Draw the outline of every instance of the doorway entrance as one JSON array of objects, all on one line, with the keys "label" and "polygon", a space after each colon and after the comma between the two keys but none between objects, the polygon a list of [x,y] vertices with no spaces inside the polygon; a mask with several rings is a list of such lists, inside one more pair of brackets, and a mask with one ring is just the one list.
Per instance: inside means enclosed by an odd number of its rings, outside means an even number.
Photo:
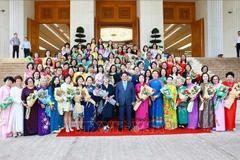
[{"label": "doorway entrance", "polygon": [[204,28],[203,24],[204,20],[202,19],[195,21],[195,2],[165,2],[163,3],[164,9],[164,39],[165,53],[174,54],[178,56],[185,54],[188,56],[197,57],[204,57]]},{"label": "doorway entrance", "polygon": [[52,54],[51,56],[54,57],[60,50],[61,52],[61,48],[65,43],[69,43],[70,39],[70,31],[69,24],[61,24],[53,23],[55,24],[49,23],[51,24],[39,24],[39,54],[44,56],[44,54],[46,50],[50,50]]},{"label": "doorway entrance", "polygon": [[52,52],[52,56],[53,56],[61,50],[61,45],[62,47],[65,43],[70,41],[70,2],[68,1],[35,1],[35,20],[28,18],[27,25],[29,26],[27,27],[28,33],[28,37],[32,47],[31,51],[39,53],[41,57],[43,57],[46,50],[50,50]]},{"label": "doorway entrance", "polygon": [[173,54],[178,57],[182,55],[182,54],[186,54],[188,56],[192,56],[192,37],[191,24],[164,24],[164,39],[165,53],[169,53]]},{"label": "doorway entrance", "polygon": [[132,27],[128,26],[124,27],[125,26],[103,26],[100,30],[100,37],[102,38],[103,42],[107,42],[106,43],[110,40],[111,40],[115,43],[122,45],[124,44],[128,45],[132,45],[133,44]]},{"label": "doorway entrance", "polygon": [[96,7],[95,28],[95,39],[102,38],[104,42],[105,41],[111,40],[115,43],[122,44],[134,45],[135,43],[138,47],[139,45],[139,27],[138,18],[136,14],[136,1],[123,1],[125,2],[117,1],[100,1],[96,0]]}]

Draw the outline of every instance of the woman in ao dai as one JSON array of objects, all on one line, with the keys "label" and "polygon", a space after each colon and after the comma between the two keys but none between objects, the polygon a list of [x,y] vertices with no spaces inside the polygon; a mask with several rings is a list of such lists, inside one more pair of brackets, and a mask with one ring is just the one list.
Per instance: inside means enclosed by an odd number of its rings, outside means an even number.
[{"label": "woman in ao dai", "polygon": [[8,133],[10,133],[12,132],[14,137],[21,136],[23,133],[23,107],[21,98],[22,90],[22,82],[23,80],[21,76],[16,76],[15,78],[16,86],[11,88],[10,92],[10,96],[13,97],[14,101],[13,101],[11,110],[10,115],[8,130]]}]

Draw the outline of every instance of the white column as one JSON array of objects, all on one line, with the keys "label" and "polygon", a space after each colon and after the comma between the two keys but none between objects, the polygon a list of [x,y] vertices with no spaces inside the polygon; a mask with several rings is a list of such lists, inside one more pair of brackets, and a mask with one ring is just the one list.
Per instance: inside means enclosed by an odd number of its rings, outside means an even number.
[{"label": "white column", "polygon": [[70,42],[71,46],[78,44],[73,40],[75,39],[76,29],[80,26],[82,26],[83,27],[85,32],[83,33],[87,36],[84,38],[88,41],[86,42],[90,42],[91,38],[95,37],[94,36],[94,26],[95,8],[95,0],[70,0],[70,37],[71,41]]},{"label": "white column", "polygon": [[0,10],[4,10],[4,12],[1,11],[0,14],[0,58],[8,58],[9,56],[9,39],[10,41],[9,36],[9,1],[0,1]]},{"label": "white column", "polygon": [[139,17],[140,31],[140,47],[138,48],[142,48],[145,45],[150,45],[150,43],[151,37],[150,37],[152,29],[154,28],[158,28],[160,32],[161,36],[162,43],[160,44],[163,46],[163,38],[164,31],[163,33],[164,28],[163,19],[163,0],[140,0],[138,1],[137,2],[137,9],[138,9],[137,13]]},{"label": "white column", "polygon": [[[18,33],[19,38],[21,42],[21,45],[24,40],[24,36],[25,38],[27,35],[27,19],[28,17],[32,19],[34,19],[35,13],[35,3],[34,1],[16,0],[10,0],[9,3],[9,15],[10,19],[9,32],[9,39],[11,39],[12,38],[14,33]],[[20,49],[19,56],[20,58],[24,57],[23,50]],[[10,53],[8,52],[10,55],[6,57],[12,57],[12,46],[10,46]]]},{"label": "white column", "polygon": [[208,53],[207,57],[217,57],[218,54],[223,54],[223,0],[214,1],[210,0],[212,1],[208,1],[208,37],[205,38],[208,38]]},{"label": "white column", "polygon": [[218,54],[223,54],[223,0],[212,0],[210,1],[204,0],[200,1],[196,1],[195,3],[196,13],[196,21],[202,18],[204,18],[204,31],[205,53],[205,57],[217,57]]},{"label": "white column", "polygon": [[[22,44],[24,36],[24,0],[11,0],[9,1],[10,19],[10,24],[9,39],[12,38],[14,33],[18,33],[19,38]],[[23,57],[23,52],[20,48],[19,56],[20,58]],[[9,45],[10,46],[10,50],[9,57],[12,57],[12,44],[11,46]]]}]

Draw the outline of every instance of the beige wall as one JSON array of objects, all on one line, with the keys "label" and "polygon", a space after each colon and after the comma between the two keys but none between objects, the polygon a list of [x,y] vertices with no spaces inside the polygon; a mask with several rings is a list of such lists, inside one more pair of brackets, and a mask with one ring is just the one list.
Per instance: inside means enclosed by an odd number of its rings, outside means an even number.
[{"label": "beige wall", "polygon": [[[235,46],[236,44],[237,32],[240,31],[240,1],[238,0],[224,0],[223,5],[223,17],[224,21],[223,25],[224,43],[224,49],[223,47],[225,57],[236,57],[236,51]],[[228,13],[231,9],[232,11],[232,13]]]}]

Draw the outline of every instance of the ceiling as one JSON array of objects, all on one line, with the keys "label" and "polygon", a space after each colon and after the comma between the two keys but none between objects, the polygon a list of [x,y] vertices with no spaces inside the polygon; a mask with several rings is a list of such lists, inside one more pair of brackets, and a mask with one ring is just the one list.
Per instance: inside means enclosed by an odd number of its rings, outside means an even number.
[{"label": "ceiling", "polygon": [[191,31],[191,24],[164,24],[164,43],[165,53],[173,53],[177,55],[180,55],[184,53],[187,54],[191,55],[191,51],[192,49],[191,44],[192,40]]},{"label": "ceiling", "polygon": [[[191,25],[189,24],[164,24],[164,41],[165,53],[173,53],[176,55],[187,54],[191,55],[191,50],[192,50],[191,46],[186,47],[183,49],[180,48],[187,45],[191,45]],[[40,49],[40,53],[42,54],[44,53],[46,49],[51,51],[53,55],[59,52],[64,44],[69,41],[70,32],[70,28],[68,24],[40,24],[40,34],[39,32],[40,39],[39,43]],[[128,28],[115,27],[112,27],[108,28],[101,28],[101,33],[103,40],[111,40],[120,42],[123,41],[131,40],[132,38],[132,30]]]},{"label": "ceiling", "polygon": [[44,50],[49,50],[52,52],[52,56],[60,51],[62,46],[67,42],[69,42],[70,33],[70,29],[68,24],[40,24],[40,29],[39,38],[40,36],[39,45],[40,53],[42,53],[46,51]]},{"label": "ceiling", "polygon": [[105,27],[100,29],[101,39],[102,37],[103,41],[107,41],[111,40],[117,42],[115,41],[119,42],[130,41],[132,40],[132,28],[116,27]]}]

